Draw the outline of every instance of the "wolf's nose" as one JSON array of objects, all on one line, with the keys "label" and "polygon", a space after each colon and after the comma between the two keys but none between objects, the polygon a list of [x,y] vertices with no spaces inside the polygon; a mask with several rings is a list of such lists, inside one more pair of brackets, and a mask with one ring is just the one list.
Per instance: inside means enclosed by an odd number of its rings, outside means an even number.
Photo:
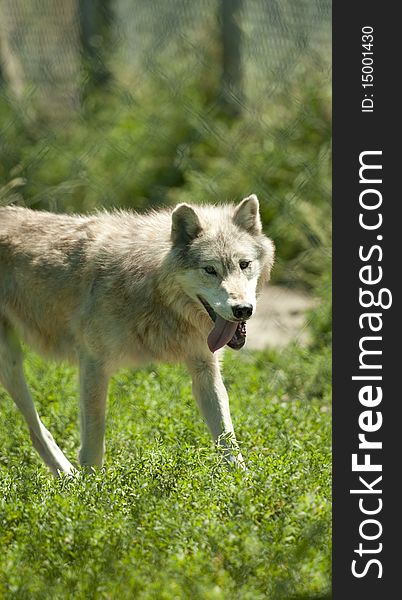
[{"label": "wolf's nose", "polygon": [[248,304],[235,305],[237,306],[232,307],[232,311],[236,319],[247,319],[251,317],[253,310],[253,309],[252,305],[247,303]]}]

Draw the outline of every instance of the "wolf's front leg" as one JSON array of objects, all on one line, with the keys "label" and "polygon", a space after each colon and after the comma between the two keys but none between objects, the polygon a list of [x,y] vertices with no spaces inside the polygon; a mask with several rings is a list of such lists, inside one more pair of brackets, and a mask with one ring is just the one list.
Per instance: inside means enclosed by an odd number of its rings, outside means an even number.
[{"label": "wolf's front leg", "polygon": [[82,355],[80,358],[80,397],[81,419],[81,446],[79,454],[79,459],[81,466],[88,468],[93,467],[101,467],[103,463],[104,447],[105,423],[106,404],[108,384],[108,377],[102,364],[93,357]]},{"label": "wolf's front leg", "polygon": [[186,362],[192,377],[192,383],[193,393],[205,421],[215,442],[221,447],[225,448],[224,455],[227,462],[232,466],[244,469],[244,461],[242,456],[238,449],[230,413],[229,400],[227,392],[223,382],[220,370],[219,362],[216,356],[211,354],[210,357],[205,356],[193,358]]}]

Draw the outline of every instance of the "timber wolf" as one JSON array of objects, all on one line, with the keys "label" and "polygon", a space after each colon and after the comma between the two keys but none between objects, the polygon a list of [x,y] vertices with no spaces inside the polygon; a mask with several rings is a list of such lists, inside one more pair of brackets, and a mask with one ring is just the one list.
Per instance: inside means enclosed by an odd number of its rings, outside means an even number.
[{"label": "timber wolf", "polygon": [[227,461],[241,468],[244,463],[237,446],[230,414],[228,396],[221,377],[218,350],[226,345],[238,351],[244,344],[246,337],[246,323],[255,309],[257,291],[269,277],[274,257],[274,244],[262,233],[258,199],[252,194],[237,205],[199,206],[180,204],[173,209],[141,214],[127,211],[103,212],[87,216],[56,214],[11,206],[0,208],[0,381],[24,416],[34,446],[54,475],[72,473],[74,469],[41,421],[24,378],[20,338],[42,355],[79,363],[81,431],[80,464],[86,468],[103,464],[106,398],[109,376],[121,366],[140,366],[150,361],[184,361],[192,377],[193,393],[214,440],[221,444]]}]

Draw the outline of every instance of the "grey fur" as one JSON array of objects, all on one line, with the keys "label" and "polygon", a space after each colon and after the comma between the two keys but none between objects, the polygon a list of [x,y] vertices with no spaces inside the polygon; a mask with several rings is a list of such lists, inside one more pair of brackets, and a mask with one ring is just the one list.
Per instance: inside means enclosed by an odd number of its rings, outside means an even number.
[{"label": "grey fur", "polygon": [[[20,336],[41,355],[78,363],[80,368],[81,434],[80,464],[87,466],[102,466],[104,450],[104,426],[108,378],[121,366],[141,366],[150,361],[186,362],[192,376],[194,394],[214,439],[224,439],[228,461],[241,466],[243,461],[236,447],[226,391],[221,378],[218,357],[209,351],[206,341],[213,322],[198,299],[200,293],[223,318],[231,319],[231,305],[245,300],[255,303],[255,292],[269,276],[274,256],[273,243],[261,233],[257,197],[251,196],[236,207],[229,205],[216,207],[180,205],[174,209],[140,215],[133,212],[103,212],[89,216],[67,216],[14,207],[0,208],[0,381],[19,407],[27,422],[34,445],[54,474],[73,472],[73,467],[65,457],[39,419],[23,375]],[[253,260],[248,273],[243,273],[238,266],[240,259]],[[215,264],[219,277],[208,276],[203,269],[206,264]]]}]

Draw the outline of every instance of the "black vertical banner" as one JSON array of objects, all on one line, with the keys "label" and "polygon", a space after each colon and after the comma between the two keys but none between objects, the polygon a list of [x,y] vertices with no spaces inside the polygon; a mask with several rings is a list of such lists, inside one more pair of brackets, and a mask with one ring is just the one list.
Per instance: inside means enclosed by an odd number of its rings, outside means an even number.
[{"label": "black vertical banner", "polygon": [[402,198],[399,184],[402,172],[400,75],[401,71],[401,23],[397,16],[398,4],[358,0],[343,2],[337,0],[333,8],[333,222],[334,226],[333,241],[334,260],[333,277],[333,396],[334,402],[333,425],[333,596],[335,600],[393,598],[401,597],[402,566],[400,545],[402,541],[402,428],[400,379],[402,371],[401,348],[402,329],[401,325],[402,229],[399,217]]}]

